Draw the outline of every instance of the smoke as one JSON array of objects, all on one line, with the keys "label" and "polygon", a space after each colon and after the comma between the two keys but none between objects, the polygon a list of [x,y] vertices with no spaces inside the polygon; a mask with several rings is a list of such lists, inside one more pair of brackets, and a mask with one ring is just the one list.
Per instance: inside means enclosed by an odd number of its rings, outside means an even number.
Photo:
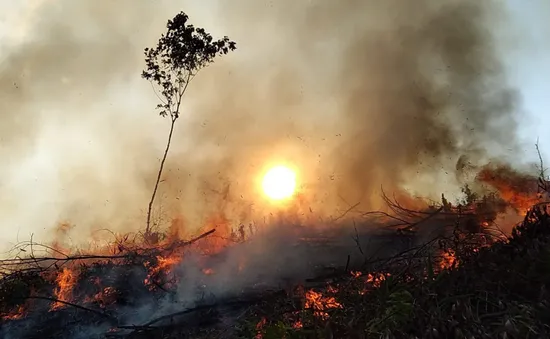
[{"label": "smoke", "polygon": [[6,160],[0,168],[4,240],[13,241],[17,233],[43,232],[62,220],[75,223],[72,236],[76,242],[91,229],[138,230],[143,226],[144,214],[169,124],[155,113],[156,98],[148,83],[140,78],[144,48],[153,46],[169,18],[183,9],[197,26],[203,26],[216,37],[227,35],[238,43],[238,50],[205,69],[191,84],[177,130],[155,217],[160,222],[181,214],[190,228],[196,228],[213,213],[221,213],[248,220],[270,209],[258,189],[257,179],[270,164],[287,163],[297,168],[307,206],[331,212],[342,204],[362,201],[364,208],[377,208],[380,186],[389,191],[409,186],[424,194],[438,193],[433,181],[448,171],[450,184],[456,184],[453,170],[458,159],[466,157],[475,164],[503,156],[520,145],[516,137],[518,92],[509,85],[499,57],[502,53],[494,34],[507,18],[502,2],[454,1],[325,1],[202,1],[200,5],[194,2],[129,0],[99,4],[95,1],[56,0],[34,6],[23,36],[5,45],[0,72],[0,109],[1,157]]},{"label": "smoke", "polygon": [[[472,163],[483,163],[492,158],[503,158],[517,150],[519,143],[515,136],[519,100],[517,92],[508,83],[499,55],[498,42],[493,33],[506,17],[504,9],[495,4],[458,1],[441,3],[432,1],[411,4],[400,1],[383,2],[349,1],[341,3],[289,4],[242,3],[221,9],[230,36],[239,42],[240,50],[251,55],[228,66],[225,60],[213,66],[214,70],[198,81],[210,84],[193,117],[196,128],[189,132],[199,147],[217,147],[221,153],[215,164],[205,166],[213,176],[218,172],[250,173],[246,166],[279,161],[278,156],[298,165],[307,186],[303,189],[316,199],[311,204],[321,203],[328,209],[344,202],[362,201],[367,208],[378,208],[380,185],[391,191],[412,185],[421,195],[438,194],[443,187],[432,188],[434,180],[448,172],[450,184],[457,185],[453,171],[457,161],[466,157]],[[243,21],[238,18],[251,18],[254,22]],[[207,100],[215,92],[217,100]],[[228,125],[236,132],[228,133]],[[245,188],[234,192],[250,192]],[[225,77],[220,70],[229,70]]]}]

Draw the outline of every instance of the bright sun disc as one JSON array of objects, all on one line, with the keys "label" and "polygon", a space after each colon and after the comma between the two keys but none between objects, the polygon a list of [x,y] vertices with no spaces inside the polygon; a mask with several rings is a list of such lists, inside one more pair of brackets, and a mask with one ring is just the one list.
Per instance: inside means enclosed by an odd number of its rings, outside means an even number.
[{"label": "bright sun disc", "polygon": [[278,166],[273,168],[272,168],[264,175],[262,183],[263,190],[266,195],[270,198],[276,200],[280,200],[285,199],[291,197],[294,193],[296,185],[296,176],[294,172],[287,167],[283,166]]}]

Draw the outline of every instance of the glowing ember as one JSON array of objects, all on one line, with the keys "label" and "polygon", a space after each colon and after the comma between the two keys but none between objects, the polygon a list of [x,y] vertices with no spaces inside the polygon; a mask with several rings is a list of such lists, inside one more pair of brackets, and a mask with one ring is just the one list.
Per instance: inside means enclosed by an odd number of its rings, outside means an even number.
[{"label": "glowing ember", "polygon": [[378,288],[381,286],[382,282],[386,280],[386,278],[391,276],[391,274],[389,273],[377,273],[373,274],[368,274],[365,281],[368,284],[372,284],[373,287]]},{"label": "glowing ember", "polygon": [[457,265],[458,261],[455,254],[453,250],[447,250],[442,253],[442,256],[440,264],[440,268],[443,269],[448,269],[453,267]]},{"label": "glowing ember", "polygon": [[291,326],[295,329],[299,329],[303,328],[303,324],[302,321],[298,320]]},{"label": "glowing ember", "polygon": [[214,274],[214,270],[210,268],[206,268],[202,270],[203,274],[207,275],[211,275]]},{"label": "glowing ember", "polygon": [[4,320],[15,320],[23,318],[25,315],[25,307],[24,305],[20,305],[14,312],[4,315],[1,316],[1,319]]},{"label": "glowing ember", "polygon": [[[77,276],[72,270],[68,268],[64,268],[60,274],[56,278],[57,287],[54,292],[56,299],[69,302],[72,298],[72,292],[75,285],[77,281]],[[56,310],[65,306],[64,304],[59,302],[54,302],[51,307],[51,311]]]},{"label": "glowing ember", "polygon": [[265,175],[262,182],[263,191],[268,197],[274,200],[281,200],[289,198],[294,194],[296,186],[296,174],[290,168],[283,166],[278,166],[269,170]]},{"label": "glowing ember", "polygon": [[148,270],[148,274],[143,283],[150,288],[148,289],[154,289],[160,276],[169,276],[172,274],[172,270],[174,266],[181,262],[182,257],[178,256],[167,257],[157,256],[157,261],[156,265],[152,265],[149,261],[144,264]]},{"label": "glowing ember", "polygon": [[314,315],[323,319],[327,319],[329,316],[326,311],[332,309],[342,308],[342,306],[334,297],[330,297],[324,296],[320,293],[316,292],[312,290],[308,290],[305,295],[305,308],[314,309]]},{"label": "glowing ember", "polygon": [[355,278],[359,278],[362,274],[362,272],[358,271],[353,271],[349,273]]},{"label": "glowing ember", "polygon": [[91,296],[84,298],[84,303],[90,303],[97,304],[100,308],[104,308],[109,305],[114,304],[116,301],[117,296],[117,292],[114,287],[107,286],[103,288],[101,285],[101,281],[99,278],[95,278],[94,283],[100,290],[99,292]]},{"label": "glowing ember", "polygon": [[389,273],[369,273],[365,275],[359,271],[350,272],[353,277],[360,280],[364,285],[359,291],[359,295],[363,295],[372,290],[376,288],[379,288],[386,279],[392,275]]},{"label": "glowing ember", "polygon": [[267,320],[265,317],[261,317],[263,318],[256,324],[256,329],[257,333],[254,339],[262,339],[263,337],[262,331],[267,322]]}]

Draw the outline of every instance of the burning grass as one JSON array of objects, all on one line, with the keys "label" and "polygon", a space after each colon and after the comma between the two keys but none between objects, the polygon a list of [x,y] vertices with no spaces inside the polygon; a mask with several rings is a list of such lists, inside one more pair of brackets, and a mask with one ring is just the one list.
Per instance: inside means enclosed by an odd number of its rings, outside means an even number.
[{"label": "burning grass", "polygon": [[[548,300],[546,286],[550,281],[550,218],[545,204],[537,204],[508,238],[495,227],[498,216],[508,209],[523,210],[526,199],[517,199],[507,202],[499,192],[508,188],[496,185],[496,191],[479,197],[466,187],[464,201],[453,205],[443,197],[441,202],[422,209],[411,209],[384,195],[389,212],[356,213],[352,219],[344,213],[328,229],[293,226],[277,228],[276,238],[239,226],[232,231],[224,218],[209,223],[223,225],[185,241],[174,235],[157,235],[154,241],[139,243],[125,238],[99,254],[67,254],[59,246],[51,247],[29,242],[18,247],[22,254],[15,258],[1,261],[0,308],[3,334],[24,338],[217,338],[366,338],[383,336],[388,338],[471,337],[541,337],[549,334],[547,326]],[[531,182],[519,193],[535,198]]]},{"label": "burning grass", "polygon": [[[456,258],[453,264],[442,270],[435,267],[429,253],[421,251],[401,255],[381,263],[371,264],[364,268],[365,272],[357,271],[342,275],[330,281],[321,289],[305,291],[300,302],[293,302],[291,297],[282,298],[275,304],[262,303],[255,306],[239,331],[239,337],[246,338],[393,338],[541,338],[550,336],[550,298],[548,291],[550,280],[550,215],[544,205],[533,209],[508,239],[498,241],[491,245],[474,250],[464,246],[454,249]],[[383,271],[388,273],[367,273]]]}]

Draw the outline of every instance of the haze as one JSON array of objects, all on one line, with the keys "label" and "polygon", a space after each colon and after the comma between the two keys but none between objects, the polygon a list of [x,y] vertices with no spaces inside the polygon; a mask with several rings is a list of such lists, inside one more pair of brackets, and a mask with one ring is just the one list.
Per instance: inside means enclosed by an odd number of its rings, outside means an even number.
[{"label": "haze", "polygon": [[204,27],[216,37],[227,35],[239,44],[236,53],[220,59],[198,76],[190,88],[169,161],[156,219],[164,225],[174,216],[182,215],[191,229],[198,227],[208,216],[219,211],[246,221],[268,211],[271,206],[262,200],[257,179],[265,168],[283,161],[296,164],[309,207],[333,212],[346,202],[364,201],[366,208],[377,208],[378,189],[408,189],[425,196],[437,196],[443,191],[457,192],[457,178],[452,172],[460,155],[479,163],[496,158],[521,166],[536,158],[533,145],[538,135],[546,155],[550,150],[550,139],[543,134],[548,120],[542,94],[550,89],[545,80],[550,52],[542,46],[549,6],[543,0],[521,7],[518,1],[449,1],[446,8],[437,1],[370,1],[312,2],[239,0],[228,3],[220,1],[124,0],[100,4],[92,0],[29,1],[0,5],[3,18],[0,28],[0,156],[0,204],[1,242],[7,245],[35,234],[35,239],[48,239],[58,222],[69,221],[75,225],[66,242],[88,240],[90,234],[102,240],[103,233],[92,230],[136,231],[143,227],[146,205],[169,123],[154,111],[157,100],[148,83],[140,78],[144,48],[154,45],[169,18],[184,9],[193,24]]}]

